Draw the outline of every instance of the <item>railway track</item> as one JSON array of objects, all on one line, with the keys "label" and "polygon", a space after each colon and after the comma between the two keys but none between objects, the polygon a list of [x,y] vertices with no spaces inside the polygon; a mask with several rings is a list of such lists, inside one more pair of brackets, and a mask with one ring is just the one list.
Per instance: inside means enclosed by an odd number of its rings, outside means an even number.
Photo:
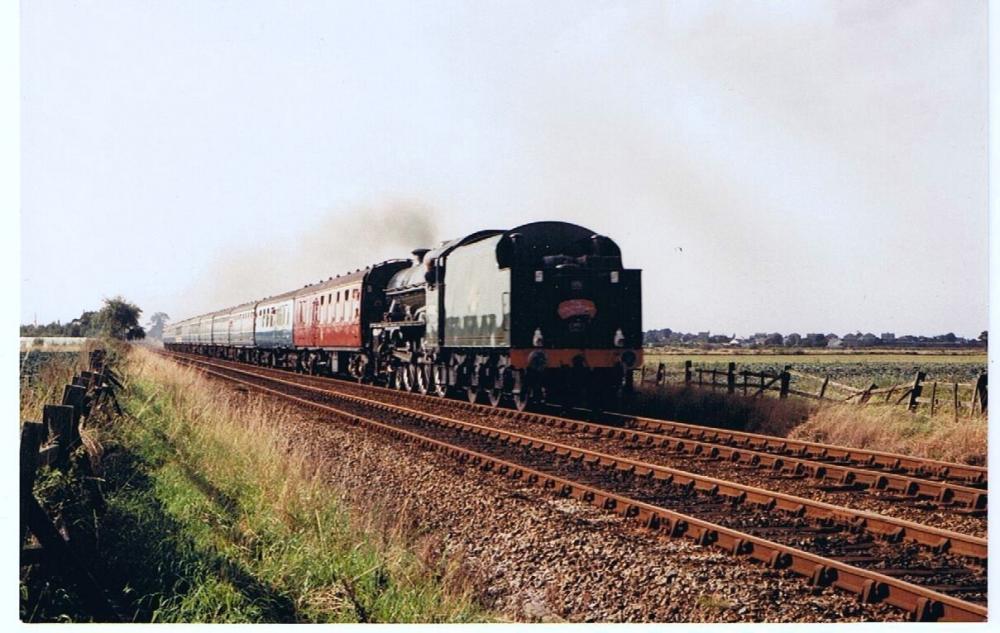
[{"label": "railway track", "polygon": [[[517,411],[399,391],[324,377],[297,375],[296,381],[321,387],[332,385],[357,393],[378,393],[380,398],[417,404],[432,411],[460,410],[475,414],[483,420],[544,426],[561,433],[592,437],[594,441],[628,446],[628,450],[683,465],[692,461],[679,458],[685,455],[699,460],[716,462],[715,474],[732,471],[731,464],[766,472],[778,477],[802,480],[800,485],[785,484],[799,494],[818,484],[825,496],[875,494],[881,502],[873,508],[884,513],[891,506],[894,513],[915,519],[932,511],[956,513],[980,519],[951,520],[959,530],[986,534],[987,494],[985,490],[948,481],[925,479],[894,472],[791,455],[734,446],[730,442],[693,439],[689,430],[675,435],[667,431],[653,432],[538,413]],[[285,370],[256,368],[273,376],[290,376]],[[901,512],[905,505],[913,511]],[[230,363],[236,367],[246,367],[238,363]]]},{"label": "railway track", "polygon": [[864,600],[885,602],[910,611],[915,619],[977,620],[985,619],[985,540],[939,529],[839,507],[512,432],[357,396],[303,383],[294,374],[184,356],[183,361],[195,365],[212,375],[307,405],[353,422],[381,429],[494,470],[641,520],[647,526],[675,536],[683,536],[807,576],[816,585],[830,584],[856,593]]},{"label": "railway track", "polygon": [[853,448],[764,435],[705,427],[697,425],[619,413],[605,413],[606,417],[630,428],[700,441],[765,452],[785,456],[806,458],[817,461],[879,470],[888,473],[897,473],[930,480],[955,483],[963,486],[987,489],[988,472],[986,467],[916,457],[888,452]]}]

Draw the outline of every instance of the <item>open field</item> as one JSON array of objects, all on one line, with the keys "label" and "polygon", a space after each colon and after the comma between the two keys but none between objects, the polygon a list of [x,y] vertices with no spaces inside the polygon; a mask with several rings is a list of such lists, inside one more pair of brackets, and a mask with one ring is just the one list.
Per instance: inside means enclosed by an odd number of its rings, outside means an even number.
[{"label": "open field", "polygon": [[[644,354],[648,380],[652,378],[659,363],[666,364],[666,386],[642,385],[639,405],[666,418],[856,447],[878,449],[973,464],[985,464],[987,417],[979,413],[970,415],[970,403],[976,378],[987,369],[987,354],[983,351],[958,350],[943,352],[876,350],[868,352],[818,351],[787,353],[782,350],[724,350],[702,351],[650,349]],[[863,390],[874,384],[882,388],[911,383],[917,371],[925,373],[922,396],[925,401],[934,393],[937,414],[930,416],[928,404],[921,404],[915,413],[896,403],[904,391],[901,387],[895,397],[875,396],[865,407],[854,403],[822,402],[794,397],[779,401],[773,392],[766,398],[745,398],[739,394],[741,383],[737,381],[737,395],[725,394],[725,375],[720,390],[683,387],[684,363],[691,360],[693,368],[725,370],[729,362],[736,363],[736,371],[777,372],[790,365],[794,373],[792,387],[816,395],[825,379]],[[961,404],[961,414],[956,416],[952,401],[955,382]],[[831,385],[827,396],[842,400],[848,393]]]},{"label": "open field", "polygon": [[957,350],[953,353],[932,352],[876,351],[868,353],[856,352],[825,352],[787,353],[762,350],[745,350],[701,352],[647,349],[644,355],[646,366],[654,370],[661,361],[672,374],[682,373],[685,361],[691,360],[695,367],[724,369],[729,362],[736,362],[739,370],[761,371],[766,370],[779,370],[789,365],[796,371],[821,377],[829,376],[833,380],[860,388],[866,388],[873,383],[879,386],[888,386],[910,381],[918,370],[926,373],[925,383],[937,381],[967,383],[975,381],[980,372],[985,371],[987,366],[987,353],[980,351]]}]

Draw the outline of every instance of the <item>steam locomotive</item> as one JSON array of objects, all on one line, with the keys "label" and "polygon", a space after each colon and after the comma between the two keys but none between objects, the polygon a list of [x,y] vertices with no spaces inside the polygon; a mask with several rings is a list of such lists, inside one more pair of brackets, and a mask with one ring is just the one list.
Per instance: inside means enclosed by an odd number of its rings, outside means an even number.
[{"label": "steam locomotive", "polygon": [[433,247],[413,250],[411,258],[390,260],[293,291],[180,321],[165,328],[164,344],[167,349],[309,373],[344,377],[437,396],[456,395],[498,406],[508,401],[521,411],[532,401],[605,408],[621,389],[631,389],[631,369],[641,363],[641,270],[623,268],[620,249],[612,240],[580,226],[562,222],[535,222],[507,230],[483,230]]}]

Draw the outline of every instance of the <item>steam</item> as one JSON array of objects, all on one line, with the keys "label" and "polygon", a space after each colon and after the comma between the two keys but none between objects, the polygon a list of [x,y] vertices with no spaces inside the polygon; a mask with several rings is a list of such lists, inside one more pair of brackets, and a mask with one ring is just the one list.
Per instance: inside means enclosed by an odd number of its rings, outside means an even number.
[{"label": "steam", "polygon": [[275,239],[225,255],[214,262],[176,303],[175,314],[177,320],[282,293],[389,259],[408,257],[415,247],[433,247],[440,238],[437,226],[437,211],[422,202],[410,200],[391,200],[384,203],[332,210],[319,222],[304,229],[294,239]]}]

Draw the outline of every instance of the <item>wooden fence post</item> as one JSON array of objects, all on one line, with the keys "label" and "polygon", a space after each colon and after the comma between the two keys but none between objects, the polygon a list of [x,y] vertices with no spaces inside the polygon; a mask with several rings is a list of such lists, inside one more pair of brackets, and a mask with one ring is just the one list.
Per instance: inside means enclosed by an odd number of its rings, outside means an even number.
[{"label": "wooden fence post", "polygon": [[869,387],[861,393],[857,404],[864,404],[868,402],[871,396],[871,392],[877,388],[877,383],[871,383]]},{"label": "wooden fence post", "polygon": [[33,487],[37,473],[39,457],[39,448],[44,439],[44,424],[37,422],[25,421],[21,429],[20,452],[20,518],[21,524],[20,537],[23,543],[26,527],[26,499],[33,494]]},{"label": "wooden fence post", "polygon": [[729,362],[727,370],[727,392],[732,395],[735,391],[735,372],[736,362]]},{"label": "wooden fence post", "polygon": [[74,415],[74,408],[66,405],[45,405],[43,409],[43,420],[49,437],[53,439],[57,446],[55,462],[56,467],[61,469],[68,465],[68,461],[72,440],[72,431]]},{"label": "wooden fence post", "polygon": [[81,417],[84,413],[84,408],[86,396],[86,389],[80,386],[74,385],[66,385],[63,394],[62,404],[73,407],[73,421],[71,429],[71,438],[74,442],[80,438],[79,431]]},{"label": "wooden fence post", "polygon": [[640,380],[640,384],[644,383],[645,382],[646,374],[646,366],[644,363],[641,368]]},{"label": "wooden fence post", "polygon": [[96,619],[103,622],[119,622],[120,618],[107,596],[96,580],[76,556],[33,495],[29,495],[25,500],[25,519],[28,527],[42,546],[42,555],[50,562],[53,569],[71,583]]},{"label": "wooden fence post", "polygon": [[959,387],[957,382],[953,382],[953,398],[954,416],[954,420],[957,422],[959,415],[960,410],[959,391]]},{"label": "wooden fence post", "polygon": [[656,380],[656,385],[661,385],[665,382],[666,368],[665,363],[660,362],[658,366]]},{"label": "wooden fence post", "polygon": [[791,365],[786,365],[780,375],[780,387],[779,398],[786,399],[788,395],[790,386],[791,374],[790,376]]},{"label": "wooden fence post", "polygon": [[933,416],[935,412],[936,404],[937,380],[932,385],[931,399],[930,406],[930,415]]},{"label": "wooden fence post", "polygon": [[828,384],[830,380],[830,376],[826,375],[819,392],[818,397],[819,400],[823,400]]},{"label": "wooden fence post", "polygon": [[689,384],[692,380],[692,360],[685,360],[685,376],[684,378],[685,384]]},{"label": "wooden fence post", "polygon": [[922,391],[921,383],[924,379],[926,375],[924,372],[918,371],[915,376],[910,390],[908,408],[911,411],[916,411],[918,403],[917,400]]},{"label": "wooden fence post", "polygon": [[987,373],[980,373],[975,385],[974,393],[973,397],[974,401],[978,399],[980,408],[980,412],[985,414],[987,411],[988,396],[987,381]]}]

